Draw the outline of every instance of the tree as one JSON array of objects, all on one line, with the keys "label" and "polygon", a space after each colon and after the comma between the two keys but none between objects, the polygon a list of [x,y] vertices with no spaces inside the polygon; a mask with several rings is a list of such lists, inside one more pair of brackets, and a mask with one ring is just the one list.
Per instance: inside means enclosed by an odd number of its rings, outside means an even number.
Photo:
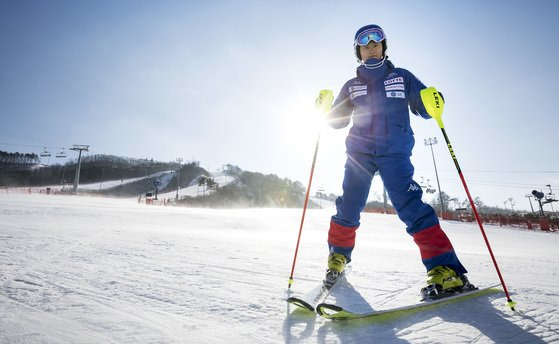
[{"label": "tree", "polygon": [[207,181],[208,178],[204,176],[201,176],[198,180],[198,186],[201,187],[199,186],[203,187],[203,195],[205,196]]},{"label": "tree", "polygon": [[514,212],[514,207],[516,204],[516,203],[512,197],[510,198],[507,199],[507,200],[511,206],[511,210],[513,214]]},{"label": "tree", "polygon": [[39,164],[40,160],[38,155],[34,153],[18,153],[20,152],[11,153],[0,151],[0,164],[19,165],[26,165]]},{"label": "tree", "polygon": [[447,194],[443,191],[442,190],[439,197],[438,193],[437,195],[430,203],[433,208],[437,209],[441,209],[440,199],[442,198],[446,210],[448,211],[452,210],[450,206],[451,202],[454,203],[457,201],[457,198],[452,197]]},{"label": "tree", "polygon": [[457,198],[453,198],[453,207],[454,209],[461,208],[462,208],[462,202]]},{"label": "tree", "polygon": [[223,166],[224,173],[227,175],[231,176],[235,176],[239,177],[242,173],[243,171],[237,166],[231,164],[227,164]]},{"label": "tree", "polygon": [[215,190],[217,189],[219,184],[216,182],[214,178],[206,178],[206,184],[208,189],[211,190]]},{"label": "tree", "polygon": [[481,209],[481,208],[485,207],[485,205],[482,200],[478,197],[475,197],[473,202],[477,209]]}]

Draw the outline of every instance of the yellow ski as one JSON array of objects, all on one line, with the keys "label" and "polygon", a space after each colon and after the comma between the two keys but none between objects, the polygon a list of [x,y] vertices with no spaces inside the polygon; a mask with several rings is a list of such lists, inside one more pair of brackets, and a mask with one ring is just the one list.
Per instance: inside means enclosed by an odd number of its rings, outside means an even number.
[{"label": "yellow ski", "polygon": [[389,309],[375,311],[367,313],[355,313],[344,309],[336,305],[324,303],[319,304],[316,308],[317,313],[324,318],[334,320],[346,320],[365,319],[375,321],[384,321],[406,316],[444,304],[454,303],[489,294],[501,292],[497,287],[499,285],[493,285],[488,287],[460,293],[443,298],[431,301],[425,301],[412,305]]}]

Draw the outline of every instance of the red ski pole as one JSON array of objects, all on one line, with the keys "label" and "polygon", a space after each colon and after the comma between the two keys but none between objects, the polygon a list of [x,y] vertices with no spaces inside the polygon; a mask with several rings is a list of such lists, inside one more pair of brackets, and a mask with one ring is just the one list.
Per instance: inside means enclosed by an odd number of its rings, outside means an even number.
[{"label": "red ski pole", "polygon": [[[311,169],[308,185],[304,202],[303,211],[299,229],[297,241],[294,255],[292,265],[291,273],[289,279],[288,289],[290,289],[293,282],[293,278],[299,247],[303,226],[307,207],[310,194],[311,186],[313,178],[315,165],[319,146],[320,138],[320,131],[317,137]],[[315,108],[324,114],[330,111],[333,99],[333,91],[329,90],[321,90],[315,103]]]},{"label": "red ski pole", "polygon": [[435,119],[440,127],[444,137],[465,191],[474,214],[489,252],[507,299],[507,304],[514,312],[516,303],[512,301],[496,260],[484,229],[481,220],[471,196],[457,159],[449,139],[446,133],[442,119],[442,114],[444,106],[444,101],[437,90],[433,86],[420,91],[421,98],[429,115]]}]

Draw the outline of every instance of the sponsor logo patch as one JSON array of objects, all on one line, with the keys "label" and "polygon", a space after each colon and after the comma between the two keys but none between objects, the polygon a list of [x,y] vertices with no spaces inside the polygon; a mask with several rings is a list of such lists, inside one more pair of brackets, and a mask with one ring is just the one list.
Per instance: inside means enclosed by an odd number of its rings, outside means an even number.
[{"label": "sponsor logo patch", "polygon": [[389,91],[387,92],[386,93],[386,97],[391,98],[405,98],[405,92],[399,91]]},{"label": "sponsor logo patch", "polygon": [[349,87],[349,92],[359,91],[363,90],[367,90],[367,85],[357,85]]},{"label": "sponsor logo patch", "polygon": [[350,99],[352,99],[352,100],[357,97],[360,96],[367,95],[367,90],[365,89],[366,90],[358,91],[354,92],[350,94]]},{"label": "sponsor logo patch", "polygon": [[389,85],[385,86],[385,90],[387,91],[400,90],[405,90],[404,84],[391,84],[393,85]]},{"label": "sponsor logo patch", "polygon": [[394,78],[387,80],[384,81],[384,85],[388,85],[396,83],[404,83],[404,81],[403,77],[398,77]]}]

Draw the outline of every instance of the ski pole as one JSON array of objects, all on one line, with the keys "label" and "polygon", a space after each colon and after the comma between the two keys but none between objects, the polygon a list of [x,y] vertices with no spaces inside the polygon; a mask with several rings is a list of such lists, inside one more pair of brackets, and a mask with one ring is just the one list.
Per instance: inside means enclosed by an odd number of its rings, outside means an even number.
[{"label": "ski pole", "polygon": [[[293,278],[300,241],[305,217],[307,207],[309,198],[316,160],[318,151],[321,134],[319,130],[317,137],[311,169],[308,185],[304,202],[303,211],[294,255],[291,272],[289,279],[288,289],[290,289],[293,282]],[[333,91],[329,90],[321,90],[315,102],[315,108],[322,113],[325,114],[330,111],[333,99]]]},{"label": "ski pole", "polygon": [[444,106],[444,101],[437,90],[433,86],[425,89],[421,90],[420,95],[428,114],[436,120],[441,130],[454,163],[468,198],[474,214],[491,257],[507,299],[507,304],[514,312],[516,303],[512,301],[494,255],[480,218],[468,188],[452,146],[446,132],[442,118],[442,114]]}]

